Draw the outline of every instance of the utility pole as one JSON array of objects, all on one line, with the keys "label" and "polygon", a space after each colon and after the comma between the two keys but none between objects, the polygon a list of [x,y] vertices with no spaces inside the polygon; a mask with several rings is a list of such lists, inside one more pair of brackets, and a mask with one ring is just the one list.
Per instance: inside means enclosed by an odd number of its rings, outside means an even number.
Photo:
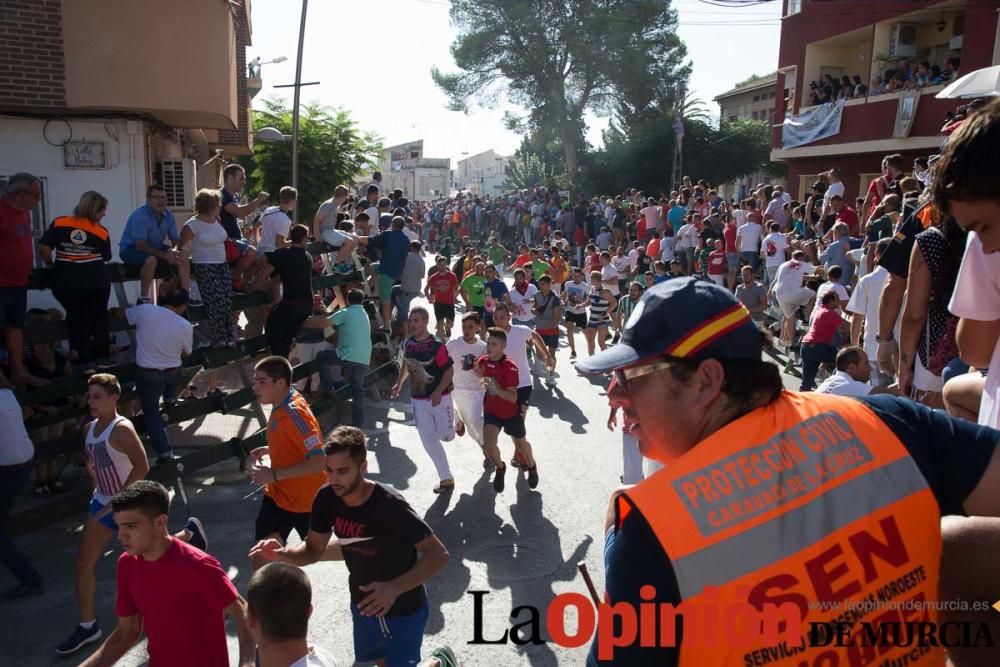
[{"label": "utility pole", "polygon": [[[293,84],[279,85],[274,88],[283,88],[290,87],[294,88],[292,114],[291,157],[292,165],[291,186],[298,190],[298,162],[300,90],[302,86],[319,84],[318,81],[305,83],[301,82],[304,41],[304,35],[306,24],[308,0],[302,0],[301,8],[300,29],[298,39],[295,80]],[[298,216],[298,206],[293,214],[296,220]]]},{"label": "utility pole", "polygon": [[677,190],[682,179],[684,122],[683,114],[686,95],[686,85],[681,84],[678,89],[678,97],[676,105],[675,120],[673,124],[673,129],[675,137],[673,166],[670,187],[671,190]]}]

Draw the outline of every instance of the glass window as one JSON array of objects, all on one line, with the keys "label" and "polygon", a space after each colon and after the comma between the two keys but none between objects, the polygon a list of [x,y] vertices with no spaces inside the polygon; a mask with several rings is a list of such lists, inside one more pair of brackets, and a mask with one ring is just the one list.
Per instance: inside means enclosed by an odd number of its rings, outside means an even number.
[{"label": "glass window", "polygon": [[799,13],[801,9],[802,0],[787,0],[786,12],[785,16]]}]

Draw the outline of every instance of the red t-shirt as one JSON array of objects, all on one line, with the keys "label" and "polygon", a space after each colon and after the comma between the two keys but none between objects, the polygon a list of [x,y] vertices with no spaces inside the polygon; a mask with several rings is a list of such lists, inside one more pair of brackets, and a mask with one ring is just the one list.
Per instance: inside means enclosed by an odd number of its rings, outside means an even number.
[{"label": "red t-shirt", "polygon": [[737,233],[737,228],[735,224],[730,225],[726,225],[723,230],[723,236],[725,244],[725,251],[729,253],[736,253],[737,251],[736,241]]},{"label": "red t-shirt", "polygon": [[573,235],[574,245],[578,246],[582,246],[586,244],[587,238],[586,233],[583,227],[576,227]]},{"label": "red t-shirt", "polygon": [[174,667],[178,665],[197,665],[201,667],[228,667],[229,662],[223,610],[239,596],[217,559],[184,542],[171,538],[171,545],[157,561],[147,561],[140,556],[120,555],[117,566],[117,593],[115,609],[119,617],[141,615],[146,636],[150,667]]},{"label": "red t-shirt", "polygon": [[803,343],[832,344],[833,339],[836,332],[843,320],[838,310],[823,307],[813,319],[808,331],[802,340]]},{"label": "red t-shirt", "polygon": [[649,242],[647,246],[646,253],[647,257],[654,258],[654,262],[655,261],[659,260],[660,254],[660,239],[656,238],[652,238]]},{"label": "red t-shirt", "polygon": [[588,274],[592,271],[600,271],[602,268],[599,254],[595,253],[588,256],[587,259],[587,268]]},{"label": "red t-shirt", "polygon": [[[484,377],[493,377],[501,389],[512,389],[517,387],[519,380],[518,366],[505,354],[499,361],[491,361],[488,355],[482,355],[476,362],[478,367],[482,370]],[[485,413],[501,419],[506,419],[516,416],[519,411],[517,403],[504,400],[499,395],[491,395],[487,391],[484,395],[483,407]]]},{"label": "red t-shirt", "polygon": [[531,262],[530,254],[523,254],[518,256],[515,260],[513,264],[513,268],[521,267],[530,262]]},{"label": "red t-shirt", "polygon": [[708,254],[708,262],[707,273],[710,275],[724,275],[726,271],[726,266],[725,251],[715,250]]},{"label": "red t-shirt", "polygon": [[642,241],[647,241],[647,228],[646,221],[644,216],[640,216],[636,223],[636,236],[637,240]]},{"label": "red t-shirt", "polygon": [[456,296],[455,291],[458,285],[458,280],[454,273],[449,270],[443,273],[436,272],[428,278],[428,283],[431,288],[431,292],[433,299],[433,303],[444,305],[454,305]]},{"label": "red t-shirt", "polygon": [[838,214],[836,220],[838,222],[844,222],[848,227],[850,236],[859,236],[859,219],[855,210],[845,205],[844,205]]},{"label": "red t-shirt", "polygon": [[30,211],[18,211],[4,199],[0,197],[0,245],[4,250],[4,261],[0,263],[0,287],[27,287],[28,278],[33,266],[34,254],[33,256],[34,241],[31,230]]}]

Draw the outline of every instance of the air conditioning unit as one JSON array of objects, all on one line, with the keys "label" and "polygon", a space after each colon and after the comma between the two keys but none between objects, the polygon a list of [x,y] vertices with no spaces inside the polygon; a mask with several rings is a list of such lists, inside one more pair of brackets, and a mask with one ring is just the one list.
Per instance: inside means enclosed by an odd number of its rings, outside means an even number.
[{"label": "air conditioning unit", "polygon": [[160,182],[166,191],[168,208],[173,209],[193,210],[197,182],[196,173],[196,161],[192,159],[167,159],[160,162],[161,177]]},{"label": "air conditioning unit", "polygon": [[890,41],[888,54],[890,58],[907,58],[916,56],[917,52],[917,26],[914,24],[899,23],[892,25],[890,36]]}]

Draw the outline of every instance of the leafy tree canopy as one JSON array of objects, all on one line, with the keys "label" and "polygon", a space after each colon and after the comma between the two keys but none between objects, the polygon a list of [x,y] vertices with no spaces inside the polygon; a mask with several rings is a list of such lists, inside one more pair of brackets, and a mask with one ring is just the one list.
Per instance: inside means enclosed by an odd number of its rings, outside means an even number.
[{"label": "leafy tree canopy", "polygon": [[667,0],[452,0],[451,18],[459,33],[450,49],[460,71],[448,74],[436,68],[431,72],[438,86],[448,95],[451,108],[464,111],[474,104],[493,105],[502,94],[526,110],[522,125],[531,131],[546,130],[555,133],[561,143],[569,179],[576,180],[579,164],[578,146],[583,134],[583,114],[586,109],[610,115],[621,102],[637,110],[653,104],[663,90],[675,88],[687,79],[691,66],[685,63],[686,49],[676,33],[677,16]]},{"label": "leafy tree canopy", "polygon": [[[337,184],[350,185],[356,177],[376,164],[381,150],[381,139],[369,132],[361,132],[347,111],[314,104],[302,105],[299,122],[299,175],[298,220],[310,220],[321,202],[330,197]],[[282,186],[291,185],[291,145],[287,143],[269,143],[255,142],[253,155],[242,158],[241,162],[247,170],[253,191],[268,191],[275,199]],[[285,134],[291,134],[292,112],[289,103],[285,99],[273,98],[264,101],[264,109],[253,111],[255,128],[273,127]]]}]

